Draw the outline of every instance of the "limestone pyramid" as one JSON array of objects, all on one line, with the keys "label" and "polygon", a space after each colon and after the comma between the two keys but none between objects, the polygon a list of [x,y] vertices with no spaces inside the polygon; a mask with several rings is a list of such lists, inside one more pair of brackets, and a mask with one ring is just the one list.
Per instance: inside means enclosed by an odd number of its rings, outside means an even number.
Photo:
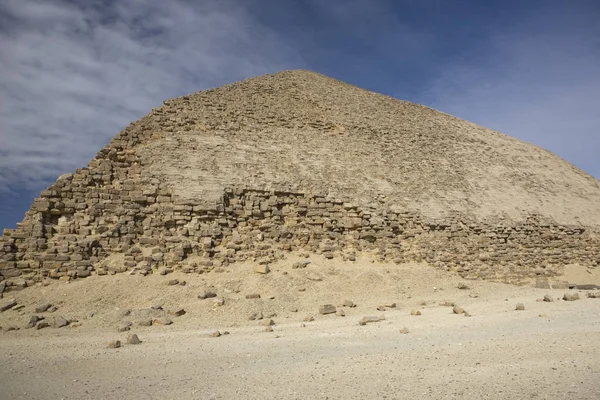
[{"label": "limestone pyramid", "polygon": [[101,274],[131,271],[145,275],[163,267],[201,274],[237,262],[267,263],[283,257],[290,251],[313,252],[352,261],[360,253],[388,262],[419,261],[457,272],[466,278],[480,278],[519,283],[533,278],[557,276],[568,263],[594,267],[600,262],[600,182],[550,152],[430,108],[374,93],[310,71],[284,71],[165,101],[163,105],[122,131],[86,167],[61,177],[38,197],[16,230],[5,230],[0,240],[0,274],[9,290],[25,287],[47,277],[66,280]]}]

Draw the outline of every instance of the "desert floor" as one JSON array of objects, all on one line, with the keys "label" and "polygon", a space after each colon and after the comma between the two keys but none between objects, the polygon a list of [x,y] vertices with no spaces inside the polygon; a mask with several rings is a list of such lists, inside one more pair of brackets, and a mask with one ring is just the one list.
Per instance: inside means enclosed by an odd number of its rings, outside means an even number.
[{"label": "desert floor", "polygon": [[[0,305],[13,298],[24,307],[0,312],[0,399],[8,399],[446,399],[600,399],[600,299],[586,297],[587,291],[538,289],[478,281],[465,281],[456,275],[415,264],[397,265],[372,263],[367,260],[347,263],[316,258],[304,269],[292,269],[294,258],[272,265],[268,275],[255,274],[251,265],[240,265],[203,275],[172,274],[96,276],[68,283],[55,281],[18,292],[5,293]],[[70,327],[25,328],[32,315],[44,316],[50,323],[58,314],[71,322]],[[318,314],[320,304],[340,305],[350,299],[356,307],[342,307],[346,316]],[[141,320],[168,317],[172,325],[139,326]],[[54,312],[35,313],[35,307],[45,301],[59,308]],[[359,326],[361,317],[384,315],[386,320]],[[198,299],[198,294],[207,287],[214,288],[218,298]],[[143,343],[135,345],[126,344],[127,334],[136,333]],[[465,309],[470,316],[455,313],[446,303],[453,302]],[[560,301],[565,293],[579,293],[580,301]],[[124,345],[116,349],[107,347],[110,340],[120,340]],[[169,312],[181,307],[187,312],[178,318]],[[264,322],[273,319],[272,332],[265,332]],[[130,331],[118,332],[117,328],[131,322]],[[262,320],[248,320],[253,313],[262,313]],[[186,281],[186,285],[167,285],[172,280]],[[261,294],[261,299],[246,299],[247,294]],[[525,310],[515,311],[516,303],[523,303]],[[547,294],[555,301],[540,301]],[[161,304],[164,311],[150,309]],[[410,315],[418,309],[422,316]],[[8,326],[20,329],[6,332]],[[220,337],[211,336],[218,329]],[[314,321],[303,321],[313,315]],[[405,327],[410,333],[399,333]]]}]

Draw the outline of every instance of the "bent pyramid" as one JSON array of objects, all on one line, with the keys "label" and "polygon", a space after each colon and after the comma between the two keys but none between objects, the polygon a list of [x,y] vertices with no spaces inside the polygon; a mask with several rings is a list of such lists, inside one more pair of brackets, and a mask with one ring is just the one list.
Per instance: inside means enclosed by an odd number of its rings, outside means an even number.
[{"label": "bent pyramid", "polygon": [[61,177],[38,197],[16,230],[5,230],[0,242],[0,275],[9,289],[23,288],[46,277],[65,280],[130,270],[145,275],[161,267],[201,273],[242,261],[268,263],[292,251],[312,252],[353,261],[361,253],[382,261],[419,261],[459,273],[464,277],[521,283],[533,278],[549,278],[559,275],[567,263],[595,267],[600,261],[600,182],[545,150],[423,106],[398,100],[307,71],[284,71],[173,99],[123,130],[86,167]]}]

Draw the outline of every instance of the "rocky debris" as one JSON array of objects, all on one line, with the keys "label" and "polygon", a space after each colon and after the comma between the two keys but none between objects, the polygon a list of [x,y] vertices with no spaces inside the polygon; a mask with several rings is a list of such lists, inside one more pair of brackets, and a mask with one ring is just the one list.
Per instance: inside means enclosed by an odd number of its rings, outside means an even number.
[{"label": "rocky debris", "polygon": [[273,332],[273,327],[271,326],[267,326],[266,328],[265,326],[264,332]]},{"label": "rocky debris", "polygon": [[141,343],[141,341],[138,336],[137,334],[130,334],[127,336],[126,343],[129,344],[136,345]]},{"label": "rocky debris", "polygon": [[159,318],[154,318],[152,321],[152,325],[170,325],[173,323],[172,320],[166,317],[157,317]]},{"label": "rocky debris", "polygon": [[204,299],[213,298],[217,296],[216,292],[214,289],[210,288],[206,288],[202,290],[201,291],[198,296],[199,299]]},{"label": "rocky debris", "polygon": [[413,310],[415,309],[411,310],[410,315],[413,316],[419,316],[421,315],[421,311],[419,310]]},{"label": "rocky debris", "polygon": [[107,347],[111,349],[121,348],[121,344],[120,340],[111,340],[113,341],[109,341]]},{"label": "rocky debris", "polygon": [[52,306],[52,304],[48,303],[42,303],[38,305],[37,305],[35,309],[35,310],[37,313],[41,313],[45,312],[51,308]]},{"label": "rocky debris", "polygon": [[11,299],[4,303],[5,304],[0,305],[0,312],[3,312],[12,308],[16,306],[17,304],[17,303],[16,299]]},{"label": "rocky debris", "polygon": [[23,304],[19,304],[12,308],[13,311],[17,311],[21,310],[25,308],[25,305]]},{"label": "rocky debris", "polygon": [[568,301],[575,301],[580,299],[580,297],[578,293],[565,293],[563,297],[563,300]]},{"label": "rocky debris", "polygon": [[252,321],[255,320],[262,320],[263,318],[263,313],[261,312],[256,312],[252,314],[251,314],[248,319]]},{"label": "rocky debris", "polygon": [[314,320],[314,316],[310,315],[308,315],[304,317],[303,322],[313,322]]},{"label": "rocky debris", "polygon": [[368,323],[372,323],[379,322],[385,320],[385,316],[383,315],[379,316],[366,316],[359,320],[359,325],[365,325]]},{"label": "rocky debris", "polygon": [[217,330],[215,331],[214,331],[209,335],[212,337],[218,337],[222,336],[221,332]]},{"label": "rocky debris", "polygon": [[140,326],[151,326],[152,324],[152,319],[143,319],[138,322],[139,327]]},{"label": "rocky debris", "polygon": [[178,279],[172,279],[168,281],[168,286],[174,286],[179,284],[180,283]]},{"label": "rocky debris", "polygon": [[446,301],[439,303],[440,306],[447,307],[454,307],[455,305],[455,303],[450,301]]},{"label": "rocky debris", "polygon": [[130,322],[125,322],[117,326],[116,330],[118,331],[116,332],[124,332],[129,331],[132,325],[132,323]]},{"label": "rocky debris", "polygon": [[400,329],[399,332],[401,334],[408,334],[410,332],[408,328],[404,327]]},{"label": "rocky debris", "polygon": [[335,306],[331,304],[327,304],[319,306],[319,314],[325,315],[329,314],[336,313],[336,309],[337,310]]},{"label": "rocky debris", "polygon": [[586,297],[587,296],[589,298],[593,298],[597,299],[600,298],[600,292],[594,292],[592,293],[587,293]]},{"label": "rocky debris", "polygon": [[464,283],[459,283],[457,286],[458,289],[461,290],[469,290],[470,288],[469,286]]},{"label": "rocky debris", "polygon": [[34,328],[38,322],[44,319],[44,317],[34,315],[32,316],[31,316],[29,321],[27,325],[26,324],[26,328]]},{"label": "rocky debris", "polygon": [[52,313],[56,312],[58,309],[58,307],[54,305],[53,305],[49,308],[48,308],[47,312]]},{"label": "rocky debris", "polygon": [[543,301],[546,302],[553,302],[554,300],[552,296],[550,295],[546,295],[543,297]]},{"label": "rocky debris", "polygon": [[20,329],[19,328],[15,326],[10,325],[5,327],[2,329],[6,332],[12,331],[16,331]]},{"label": "rocky debris", "polygon": [[270,269],[267,263],[263,265],[259,265],[255,266],[254,271],[256,273],[262,274],[266,274],[270,272]]},{"label": "rocky debris", "polygon": [[336,312],[336,315],[341,317],[345,317],[346,314],[345,313],[344,309],[340,308],[338,308]]},{"label": "rocky debris", "polygon": [[515,310],[520,311],[526,310],[525,309],[525,307],[523,303],[517,303],[515,309]]},{"label": "rocky debris", "polygon": [[158,311],[163,309],[162,305],[158,304],[156,304],[151,306],[151,309],[154,310]]},{"label": "rocky debris", "polygon": [[176,308],[174,309],[170,309],[168,312],[168,314],[175,317],[179,317],[187,313],[186,312],[183,308]]},{"label": "rocky debris", "polygon": [[261,297],[262,296],[258,293],[252,293],[245,295],[246,300],[247,299],[260,299]]},{"label": "rocky debris", "polygon": [[457,305],[454,305],[453,308],[453,313],[456,314],[464,314],[465,312],[464,308],[461,307]]},{"label": "rocky debris", "polygon": [[222,306],[226,303],[225,302],[224,298],[218,297],[217,297],[212,300],[213,306]]},{"label": "rocky debris", "polygon": [[69,321],[63,317],[61,316],[54,316],[52,319],[51,326],[55,328],[60,328],[69,325]]},{"label": "rocky debris", "polygon": [[321,275],[314,273],[309,273],[306,275],[306,279],[311,280],[309,281],[319,282],[323,281],[323,277]]},{"label": "rocky debris", "polygon": [[271,319],[263,319],[265,320],[261,320],[259,323],[260,326],[270,326],[275,324],[275,322]]}]

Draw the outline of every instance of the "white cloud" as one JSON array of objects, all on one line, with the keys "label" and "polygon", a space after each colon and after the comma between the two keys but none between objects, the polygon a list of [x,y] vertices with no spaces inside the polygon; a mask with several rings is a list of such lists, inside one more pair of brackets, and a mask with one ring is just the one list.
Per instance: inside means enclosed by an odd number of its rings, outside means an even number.
[{"label": "white cloud", "polygon": [[290,49],[278,41],[276,34],[255,22],[239,3],[232,1],[185,2],[176,0],[150,2],[138,0],[123,2],[48,0],[5,0],[0,7],[0,94],[0,191],[8,191],[10,187],[38,188],[63,173],[85,165],[103,145],[130,122],[141,117],[166,99],[260,74],[302,66],[302,60]]},{"label": "white cloud", "polygon": [[597,69],[600,64],[600,38],[589,33],[593,32],[594,18],[582,12],[564,15],[557,10],[549,10],[518,22],[504,31],[495,34],[481,46],[455,58],[449,63],[440,65],[438,77],[431,84],[421,101],[437,109],[480,124],[545,148],[600,179],[600,163],[597,156],[600,151],[600,76]]}]

